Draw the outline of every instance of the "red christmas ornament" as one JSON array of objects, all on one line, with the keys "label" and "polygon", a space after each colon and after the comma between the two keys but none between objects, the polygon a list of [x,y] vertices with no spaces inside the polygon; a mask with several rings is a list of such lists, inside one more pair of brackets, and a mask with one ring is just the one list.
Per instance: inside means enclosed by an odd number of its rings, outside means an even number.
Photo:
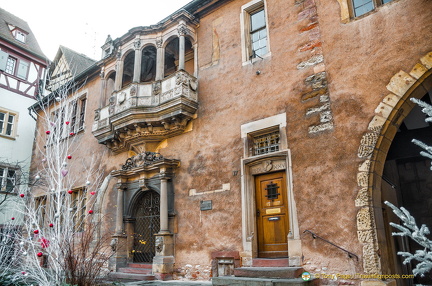
[{"label": "red christmas ornament", "polygon": [[75,133],[71,132],[70,135],[71,136],[75,135]]},{"label": "red christmas ornament", "polygon": [[49,129],[48,131],[47,129],[46,134],[49,135],[50,133]]},{"label": "red christmas ornament", "polygon": [[34,234],[38,234],[40,232],[38,230],[34,230]]},{"label": "red christmas ornament", "polygon": [[42,257],[43,255],[43,253],[42,252],[38,252],[37,255],[38,257]]},{"label": "red christmas ornament", "polygon": [[20,272],[24,275],[27,273],[24,271]]},{"label": "red christmas ornament", "polygon": [[51,224],[50,222],[49,227],[53,227],[54,226],[52,222]]},{"label": "red christmas ornament", "polygon": [[71,122],[67,121],[65,123],[66,125],[70,125],[68,124]]},{"label": "red christmas ornament", "polygon": [[67,159],[72,159],[72,157],[73,156],[69,155],[68,154]]},{"label": "red christmas ornament", "polygon": [[95,195],[96,192],[93,191],[89,193],[92,195]]},{"label": "red christmas ornament", "polygon": [[88,212],[89,214],[93,214],[93,210],[89,210]]},{"label": "red christmas ornament", "polygon": [[20,194],[20,196],[22,199],[25,195],[24,194]]},{"label": "red christmas ornament", "polygon": [[14,220],[16,218],[12,217],[11,220]]},{"label": "red christmas ornament", "polygon": [[74,192],[72,190],[68,190],[68,193],[71,194]]},{"label": "red christmas ornament", "polygon": [[42,237],[42,238],[38,240],[41,244],[42,249],[43,248],[47,248],[50,244],[50,243],[46,238]]}]

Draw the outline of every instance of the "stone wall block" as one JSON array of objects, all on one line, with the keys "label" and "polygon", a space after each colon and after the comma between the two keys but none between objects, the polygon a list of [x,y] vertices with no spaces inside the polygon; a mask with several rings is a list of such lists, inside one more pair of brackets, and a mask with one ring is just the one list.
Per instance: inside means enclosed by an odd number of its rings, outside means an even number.
[{"label": "stone wall block", "polygon": [[373,226],[372,222],[372,218],[371,211],[369,207],[362,207],[357,214],[357,228],[359,231],[372,230],[372,226]]},{"label": "stone wall block", "polygon": [[416,79],[412,77],[407,73],[403,71],[400,71],[392,77],[388,85],[387,84],[387,89],[395,94],[400,95],[398,96],[403,96],[410,87],[415,83]]},{"label": "stone wall block", "polygon": [[372,230],[369,230],[365,231],[359,231],[357,232],[359,241],[362,243],[373,243],[373,236],[374,238],[373,232]]},{"label": "stone wall block", "polygon": [[308,85],[310,85],[314,90],[324,88],[322,87],[327,87],[327,80],[326,73],[324,70],[323,72],[317,73],[307,77],[305,80],[305,84]]},{"label": "stone wall block", "polygon": [[381,270],[379,257],[374,248],[374,244],[372,243],[368,243],[363,246],[363,264],[364,272],[370,274],[379,274],[381,273],[380,268]]},{"label": "stone wall block", "polygon": [[298,16],[297,20],[300,21],[314,16],[317,15],[317,11],[316,7],[305,8],[302,12],[301,11],[298,15]]},{"label": "stone wall block", "polygon": [[419,63],[417,63],[413,68],[410,73],[411,76],[417,79],[419,79],[426,71],[427,73],[428,68],[427,68],[423,65]]},{"label": "stone wall block", "polygon": [[327,123],[316,125],[310,126],[309,129],[309,134],[314,134],[329,130],[332,130],[334,126],[333,122],[327,122]]},{"label": "stone wall block", "polygon": [[357,183],[359,187],[367,187],[368,185],[368,181],[369,173],[367,172],[359,172],[357,175]]},{"label": "stone wall block", "polygon": [[384,103],[392,107],[395,107],[397,103],[398,103],[401,98],[401,97],[392,93],[390,93],[383,99],[383,103]]},{"label": "stone wall block", "polygon": [[307,109],[306,113],[306,117],[307,116],[320,112],[321,112],[325,110],[328,110],[330,107],[330,103],[326,103],[320,106],[314,107]]},{"label": "stone wall block", "polygon": [[310,99],[314,98],[318,96],[328,95],[327,92],[328,92],[327,88],[321,88],[323,89],[315,90],[308,92],[302,95],[301,99],[302,101],[306,101]]},{"label": "stone wall block", "polygon": [[381,102],[375,110],[375,113],[380,116],[384,118],[388,118],[388,117],[393,110],[393,107],[383,102]]},{"label": "stone wall block", "polygon": [[361,172],[369,172],[370,168],[371,162],[368,158],[368,160],[366,160],[362,163],[359,166],[358,171]]},{"label": "stone wall block", "polygon": [[298,31],[302,32],[300,33],[308,31],[318,26],[318,23],[316,22],[312,22],[314,23],[311,23],[304,27],[300,28],[300,30]]},{"label": "stone wall block", "polygon": [[370,196],[368,192],[368,188],[366,187],[365,187],[361,189],[360,190],[357,195],[355,201],[355,206],[358,207],[362,207],[369,206],[371,201]]},{"label": "stone wall block", "polygon": [[374,128],[379,126],[380,130],[385,123],[387,119],[379,115],[375,115],[371,121],[368,126],[368,129]]},{"label": "stone wall block", "polygon": [[426,68],[431,69],[432,67],[432,51],[430,52],[420,59],[421,62]]},{"label": "stone wall block", "polygon": [[297,65],[297,69],[303,69],[308,67],[313,66],[320,63],[324,61],[324,59],[323,55],[316,55],[307,60],[302,62]]},{"label": "stone wall block", "polygon": [[311,50],[317,47],[321,47],[322,45],[321,41],[317,40],[315,40],[313,41],[308,43],[299,48],[299,51],[302,52],[306,51]]},{"label": "stone wall block", "polygon": [[327,110],[320,113],[320,122],[323,123],[329,122],[332,121],[333,118],[332,113],[330,110]]}]

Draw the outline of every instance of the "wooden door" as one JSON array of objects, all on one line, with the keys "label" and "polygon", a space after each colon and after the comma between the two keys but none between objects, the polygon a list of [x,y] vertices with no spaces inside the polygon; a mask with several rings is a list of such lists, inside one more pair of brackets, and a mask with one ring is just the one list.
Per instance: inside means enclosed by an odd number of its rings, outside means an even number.
[{"label": "wooden door", "polygon": [[289,221],[287,197],[286,178],[285,171],[256,176],[255,178],[257,221],[258,257],[287,257],[288,249],[287,238],[289,231]]}]

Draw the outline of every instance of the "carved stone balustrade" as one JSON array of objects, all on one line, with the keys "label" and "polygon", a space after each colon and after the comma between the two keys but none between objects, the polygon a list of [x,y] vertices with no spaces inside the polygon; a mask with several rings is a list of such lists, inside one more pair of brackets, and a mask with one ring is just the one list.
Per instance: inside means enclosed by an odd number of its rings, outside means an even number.
[{"label": "carved stone balustrade", "polygon": [[95,120],[93,125],[92,132],[100,144],[106,144],[113,152],[120,152],[128,149],[131,145],[146,142],[157,142],[183,133],[189,120],[194,116],[198,108],[197,79],[184,71],[179,71],[162,80],[149,83],[133,83],[118,91],[115,91],[109,99],[109,105],[95,111]]}]

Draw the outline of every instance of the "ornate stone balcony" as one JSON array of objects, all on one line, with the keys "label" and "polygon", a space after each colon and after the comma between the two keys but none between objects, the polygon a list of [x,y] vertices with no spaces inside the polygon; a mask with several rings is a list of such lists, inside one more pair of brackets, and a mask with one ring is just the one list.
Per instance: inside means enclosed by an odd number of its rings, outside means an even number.
[{"label": "ornate stone balcony", "polygon": [[95,119],[92,130],[99,143],[106,144],[113,152],[120,152],[128,149],[131,145],[138,144],[145,142],[155,142],[178,135],[184,132],[188,121],[193,117],[196,112],[198,107],[197,88],[198,83],[196,78],[181,70],[176,72],[160,81],[156,81],[148,83],[133,83],[118,91],[115,91],[109,99],[109,105],[95,111]]}]

